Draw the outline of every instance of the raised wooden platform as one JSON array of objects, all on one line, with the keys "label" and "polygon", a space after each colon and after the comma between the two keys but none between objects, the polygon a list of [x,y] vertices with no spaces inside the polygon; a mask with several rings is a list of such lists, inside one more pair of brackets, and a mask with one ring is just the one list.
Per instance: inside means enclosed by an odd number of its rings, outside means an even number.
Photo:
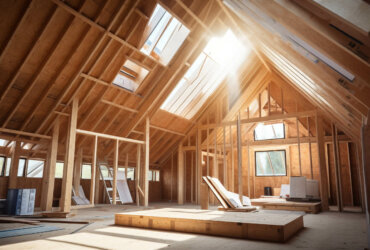
[{"label": "raised wooden platform", "polygon": [[319,202],[298,202],[286,201],[285,199],[267,198],[260,198],[256,199],[251,199],[251,202],[253,206],[260,206],[265,209],[274,210],[280,210],[299,211],[316,214],[320,212],[321,210],[321,203]]},{"label": "raised wooden platform", "polygon": [[285,242],[287,240],[303,227],[303,214],[299,213],[290,213],[275,211],[261,211],[253,213],[237,212],[230,213],[222,211],[173,208],[164,208],[160,209],[139,211],[122,213],[115,214],[115,224],[117,225],[144,228],[184,232],[247,239],[281,242]]}]

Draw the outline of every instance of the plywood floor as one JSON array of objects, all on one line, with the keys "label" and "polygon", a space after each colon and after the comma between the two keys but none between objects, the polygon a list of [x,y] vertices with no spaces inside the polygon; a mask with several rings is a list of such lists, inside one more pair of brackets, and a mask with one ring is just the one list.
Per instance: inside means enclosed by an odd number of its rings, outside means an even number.
[{"label": "plywood floor", "polygon": [[[305,228],[292,238],[286,244],[256,241],[183,233],[161,231],[114,226],[114,213],[137,210],[136,206],[103,206],[75,211],[76,215],[70,220],[88,220],[94,223],[73,234],[76,229],[80,229],[82,225],[74,224],[54,224],[50,223],[46,224],[65,228],[63,230],[35,235],[9,238],[0,240],[0,249],[106,249],[161,249],[165,248],[178,249],[210,249],[214,250],[229,249],[256,249],[260,250],[275,249],[363,249],[367,246],[365,214],[351,213],[325,212],[318,214],[308,214],[304,215]],[[179,206],[168,203],[151,204],[153,209],[168,207],[191,209],[197,208],[197,206],[191,205]],[[216,210],[218,207],[210,207]]]}]

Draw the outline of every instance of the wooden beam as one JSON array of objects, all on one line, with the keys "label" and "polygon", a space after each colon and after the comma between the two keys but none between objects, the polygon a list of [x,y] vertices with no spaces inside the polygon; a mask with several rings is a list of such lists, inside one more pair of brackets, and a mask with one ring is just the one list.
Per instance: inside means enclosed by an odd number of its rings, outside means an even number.
[{"label": "wooden beam", "polygon": [[89,131],[80,129],[78,129],[77,128],[76,133],[81,134],[89,135],[91,136],[95,136],[103,138],[110,139],[127,142],[132,143],[141,144],[145,144],[145,142],[140,140],[130,139],[131,138],[122,137],[106,134]]},{"label": "wooden beam", "polygon": [[126,107],[127,106],[120,105],[103,99],[102,98],[101,102],[107,104],[118,108],[124,110],[134,113],[137,113],[138,111],[134,109]]},{"label": "wooden beam", "polygon": [[21,147],[21,143],[17,141],[17,142],[14,143],[12,151],[11,162],[10,170],[9,175],[8,189],[13,189],[17,188],[17,176],[18,172],[19,162]]},{"label": "wooden beam", "polygon": [[70,119],[66,144],[66,152],[65,156],[63,176],[61,196],[60,204],[61,212],[70,212],[71,206],[71,199],[73,170],[75,150],[76,132],[77,123],[78,109],[78,99],[74,97],[72,104],[72,109]]},{"label": "wooden beam", "polygon": [[299,165],[300,176],[302,176],[302,171],[301,156],[301,149],[300,142],[299,127],[299,120],[300,119],[296,118],[296,123],[297,135],[298,149]]},{"label": "wooden beam", "polygon": [[98,138],[96,135],[94,138],[93,149],[93,153],[91,165],[91,173],[90,192],[90,204],[94,205],[95,201],[95,191],[97,166],[97,154]]},{"label": "wooden beam", "polygon": [[[366,206],[366,213],[367,235],[369,240],[370,238],[370,125],[368,120],[367,125],[363,120],[363,123],[361,133],[361,143],[362,165],[363,176],[364,190],[364,198]],[[370,248],[370,241],[368,241],[368,248]],[[370,110],[368,116],[369,118],[370,116]]]},{"label": "wooden beam", "polygon": [[183,205],[184,203],[184,181],[185,177],[184,164],[184,156],[182,148],[182,144],[180,143],[178,147],[178,169],[177,173],[178,177],[177,183],[178,199],[178,203],[179,205]]},{"label": "wooden beam", "polygon": [[112,190],[112,204],[114,205],[116,204],[117,196],[117,173],[118,167],[119,149],[119,142],[117,139],[115,142],[114,158],[113,161],[113,185]]},{"label": "wooden beam", "polygon": [[335,125],[333,123],[332,126],[332,136],[334,163],[335,170],[336,186],[337,195],[336,196],[337,200],[337,204],[339,212],[342,212],[343,210],[342,190],[341,183],[341,177],[339,151],[339,147],[337,137],[337,129]]},{"label": "wooden beam", "polygon": [[149,167],[149,152],[150,144],[149,146],[150,132],[150,124],[149,117],[146,117],[145,130],[145,149],[144,168],[143,174],[144,186],[144,191],[145,195],[144,200],[144,206],[147,207],[149,202],[149,183],[148,179]]},{"label": "wooden beam", "polygon": [[0,128],[0,132],[4,133],[8,133],[13,134],[26,136],[35,137],[46,139],[50,139],[53,137],[49,136],[35,133],[33,133],[22,131],[16,130],[4,128]]},{"label": "wooden beam", "polygon": [[139,183],[140,178],[140,174],[141,160],[141,145],[139,144],[137,144],[137,159],[136,163],[135,178],[135,182],[136,198],[136,202],[137,206],[140,206],[139,189],[140,181]]},{"label": "wooden beam", "polygon": [[174,134],[185,137],[186,135],[183,133],[182,133],[172,130],[160,127],[154,125],[150,125],[150,127],[155,129],[160,130],[165,132]]},{"label": "wooden beam", "polygon": [[40,206],[42,211],[52,211],[52,206],[54,190],[55,173],[57,160],[58,141],[60,122],[57,118],[53,128],[51,145],[48,149],[48,153],[43,175],[42,191],[41,200],[41,204]]},{"label": "wooden beam", "polygon": [[242,168],[242,155],[241,136],[241,132],[240,117],[240,113],[239,113],[237,121],[237,143],[238,161],[238,188],[239,198],[242,203],[243,200],[243,187]]},{"label": "wooden beam", "polygon": [[73,188],[77,196],[79,196],[79,188],[80,184],[82,167],[83,153],[83,148],[79,148],[77,154],[77,156],[75,162],[74,168],[73,183]]},{"label": "wooden beam", "polygon": [[322,210],[324,211],[328,211],[329,210],[328,199],[328,184],[327,180],[328,176],[326,168],[325,151],[324,135],[323,120],[321,116],[315,116],[316,120],[316,127],[317,143],[319,160],[320,180],[320,193]]},{"label": "wooden beam", "polygon": [[200,204],[201,199],[200,195],[201,196],[200,186],[202,178],[202,161],[201,142],[202,144],[201,135],[201,130],[199,129],[197,129],[196,148],[196,177],[195,175],[196,181],[196,203],[199,204]]}]

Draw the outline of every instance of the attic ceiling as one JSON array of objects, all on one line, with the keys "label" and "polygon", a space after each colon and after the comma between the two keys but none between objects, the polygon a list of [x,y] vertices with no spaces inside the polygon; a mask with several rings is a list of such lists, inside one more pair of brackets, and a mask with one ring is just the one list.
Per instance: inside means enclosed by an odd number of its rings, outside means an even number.
[{"label": "attic ceiling", "polygon": [[[143,139],[144,121],[148,115],[151,121],[150,136],[150,163],[156,165],[163,161],[178,143],[194,133],[194,129],[210,106],[218,100],[223,100],[219,105],[222,116],[216,119],[232,120],[240,107],[249,102],[271,82],[283,87],[290,86],[307,100],[307,106],[318,109],[328,123],[333,122],[354,141],[359,141],[361,125],[368,115],[370,103],[369,34],[355,29],[353,34],[348,33],[352,24],[333,15],[326,19],[304,9],[319,6],[313,1],[305,1],[304,5],[296,1],[283,0],[267,1],[255,0],[245,1],[227,0],[223,1],[185,0],[143,0],[139,1],[121,0],[46,0],[22,1],[0,1],[0,85],[0,129],[10,129],[47,135],[58,118],[61,122],[60,144],[64,143],[72,99],[78,97],[79,103],[77,128],[81,129],[136,139]],[[189,120],[163,110],[161,106],[196,60],[212,37],[221,35],[230,28],[237,37],[252,49],[251,55],[247,57],[236,72],[237,80],[226,77]],[[160,60],[155,55],[143,53],[142,47],[150,33],[150,19],[157,3],[189,29],[189,33],[168,64]],[[112,83],[128,60],[149,72],[133,92]],[[46,152],[47,144],[27,136],[22,136],[24,148],[31,148],[33,157]],[[99,139],[98,158],[103,161],[113,156],[113,141]],[[136,157],[136,146],[120,143],[120,161],[124,161],[127,154],[130,162],[134,162]],[[87,157],[91,153],[92,137],[77,135],[76,146],[83,148]],[[20,137],[1,131],[2,136],[10,142]],[[137,72],[129,71],[134,81]],[[279,105],[279,96],[273,96],[274,100]],[[63,155],[64,148],[60,147],[59,154]],[[333,28],[340,21],[342,26]],[[331,12],[321,7],[321,11]]]}]

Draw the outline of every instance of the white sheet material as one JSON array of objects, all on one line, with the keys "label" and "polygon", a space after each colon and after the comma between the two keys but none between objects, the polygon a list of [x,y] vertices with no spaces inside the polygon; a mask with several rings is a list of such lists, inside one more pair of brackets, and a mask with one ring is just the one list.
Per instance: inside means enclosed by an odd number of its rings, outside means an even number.
[{"label": "white sheet material", "polygon": [[290,197],[293,198],[306,198],[306,177],[300,176],[296,176],[298,177],[290,177]]},{"label": "white sheet material", "polygon": [[306,196],[309,198],[320,198],[319,193],[319,185],[318,180],[307,179],[306,182]]},{"label": "white sheet material", "polygon": [[89,200],[86,197],[84,193],[84,191],[81,185],[79,187],[79,195],[77,196],[75,191],[73,187],[72,186],[72,190],[73,194],[72,199],[75,203],[77,205],[86,205],[90,204]]},{"label": "white sheet material", "polygon": [[124,171],[117,171],[117,189],[120,199],[122,202],[123,203],[131,203],[133,202],[129,188],[127,182]]},{"label": "white sheet material", "polygon": [[217,178],[211,177],[213,181],[221,191],[225,194],[232,204],[236,207],[251,206],[251,202],[249,198],[245,196],[243,196],[243,203],[241,202],[239,198],[239,194],[234,193],[227,190],[223,185]]},{"label": "white sheet material", "polygon": [[285,198],[289,198],[290,196],[290,185],[288,184],[282,184],[281,186],[280,197]]}]

